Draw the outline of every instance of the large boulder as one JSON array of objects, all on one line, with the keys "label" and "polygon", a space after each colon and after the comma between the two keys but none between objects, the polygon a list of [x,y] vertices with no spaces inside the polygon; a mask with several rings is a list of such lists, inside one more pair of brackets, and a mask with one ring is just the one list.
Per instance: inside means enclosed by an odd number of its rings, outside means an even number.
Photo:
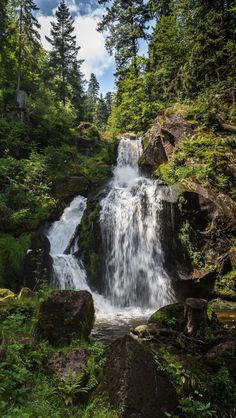
[{"label": "large boulder", "polygon": [[119,418],[161,418],[166,416],[165,412],[175,412],[177,407],[178,401],[177,395],[174,387],[165,373],[158,372],[153,356],[144,346],[130,336],[125,336],[111,344],[106,354],[107,360],[104,371],[103,378],[95,393],[96,398],[102,397],[105,392],[110,404],[115,410],[119,410]]},{"label": "large boulder", "polygon": [[159,165],[168,161],[176,146],[180,140],[195,133],[192,127],[181,115],[177,113],[172,113],[174,114],[158,116],[153,125],[147,132],[145,136],[145,142],[148,144],[140,160],[140,165],[145,168],[151,171],[159,166]]},{"label": "large boulder", "polygon": [[175,329],[182,332],[186,323],[185,314],[185,307],[184,303],[175,303],[177,304],[173,304],[165,306],[161,308],[157,311],[152,314],[148,321],[150,323],[155,324],[161,328],[170,328]]},{"label": "large boulder", "polygon": [[53,344],[67,344],[75,337],[83,339],[87,339],[92,329],[94,322],[94,306],[92,297],[90,293],[86,291],[60,290],[56,290],[51,292],[47,299],[40,306],[37,328],[37,332],[40,337],[47,340]]}]

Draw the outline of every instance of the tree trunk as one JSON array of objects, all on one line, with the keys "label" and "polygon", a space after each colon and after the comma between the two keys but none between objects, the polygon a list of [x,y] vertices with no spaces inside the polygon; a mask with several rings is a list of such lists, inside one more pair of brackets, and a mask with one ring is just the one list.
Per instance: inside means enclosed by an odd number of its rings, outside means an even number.
[{"label": "tree trunk", "polygon": [[195,336],[199,330],[200,328],[204,328],[206,324],[207,318],[207,307],[208,303],[206,300],[202,299],[192,298],[188,298],[185,302],[185,315],[187,318],[187,323],[185,327],[184,332],[187,336]]}]

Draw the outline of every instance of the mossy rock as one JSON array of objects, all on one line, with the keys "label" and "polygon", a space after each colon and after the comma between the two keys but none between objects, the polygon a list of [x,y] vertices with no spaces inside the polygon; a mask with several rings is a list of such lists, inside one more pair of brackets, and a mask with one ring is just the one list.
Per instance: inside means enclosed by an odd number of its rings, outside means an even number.
[{"label": "mossy rock", "polygon": [[186,321],[184,314],[185,310],[185,307],[183,303],[175,303],[177,304],[173,304],[162,307],[151,316],[148,321],[149,323],[153,323],[163,328],[170,328],[174,329],[178,331],[183,331]]},{"label": "mossy rock", "polygon": [[47,299],[40,305],[37,327],[37,333],[40,338],[47,340],[51,343],[57,345],[69,343],[74,337],[81,339],[88,339],[90,333],[94,324],[95,316],[94,306],[92,296],[89,292],[85,291],[63,290],[56,290],[51,292]]},{"label": "mossy rock", "polygon": [[0,299],[2,299],[6,297],[10,297],[9,296],[13,298],[17,297],[16,296],[15,293],[14,293],[10,290],[5,288],[1,288],[0,291]]}]

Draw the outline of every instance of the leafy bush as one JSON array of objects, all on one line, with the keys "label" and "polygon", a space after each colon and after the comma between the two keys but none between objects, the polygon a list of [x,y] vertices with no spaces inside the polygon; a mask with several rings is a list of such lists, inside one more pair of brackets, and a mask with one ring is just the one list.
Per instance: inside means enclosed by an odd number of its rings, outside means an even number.
[{"label": "leafy bush", "polygon": [[175,152],[172,156],[167,164],[162,164],[156,172],[156,175],[161,177],[164,181],[170,184],[183,181],[190,178],[194,179],[202,184],[202,185],[211,189],[216,193],[221,192],[227,193],[234,199],[236,195],[236,190],[234,178],[229,168],[230,166],[230,158],[234,156],[231,153],[231,140],[224,137],[219,137],[212,133],[203,133],[199,132],[197,135],[186,139],[180,142]]}]

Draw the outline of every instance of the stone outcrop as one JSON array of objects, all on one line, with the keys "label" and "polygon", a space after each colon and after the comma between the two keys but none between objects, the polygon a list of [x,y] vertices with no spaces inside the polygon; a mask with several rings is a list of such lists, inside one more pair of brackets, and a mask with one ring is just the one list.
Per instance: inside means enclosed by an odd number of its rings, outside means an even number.
[{"label": "stone outcrop", "polygon": [[110,405],[119,411],[119,418],[164,418],[166,411],[171,412],[175,412],[177,407],[178,401],[177,393],[168,376],[164,373],[158,372],[153,356],[144,346],[130,336],[126,336],[117,340],[110,345],[106,354],[107,360],[104,371],[103,378],[95,393],[97,397],[101,396],[105,393],[109,400]]},{"label": "stone outcrop", "polygon": [[88,338],[94,323],[94,306],[92,297],[89,292],[85,291],[62,290],[60,291],[52,291],[46,300],[40,306],[37,328],[37,332],[40,337],[47,340],[53,344],[65,344],[70,342],[74,337],[84,339]]},{"label": "stone outcrop", "polygon": [[158,116],[153,125],[146,133],[144,141],[148,144],[140,160],[140,165],[146,170],[151,171],[159,166],[159,165],[168,161],[176,146],[180,140],[188,136],[192,136],[194,134],[194,130],[190,124],[178,113],[174,113],[174,114],[162,116]]}]

